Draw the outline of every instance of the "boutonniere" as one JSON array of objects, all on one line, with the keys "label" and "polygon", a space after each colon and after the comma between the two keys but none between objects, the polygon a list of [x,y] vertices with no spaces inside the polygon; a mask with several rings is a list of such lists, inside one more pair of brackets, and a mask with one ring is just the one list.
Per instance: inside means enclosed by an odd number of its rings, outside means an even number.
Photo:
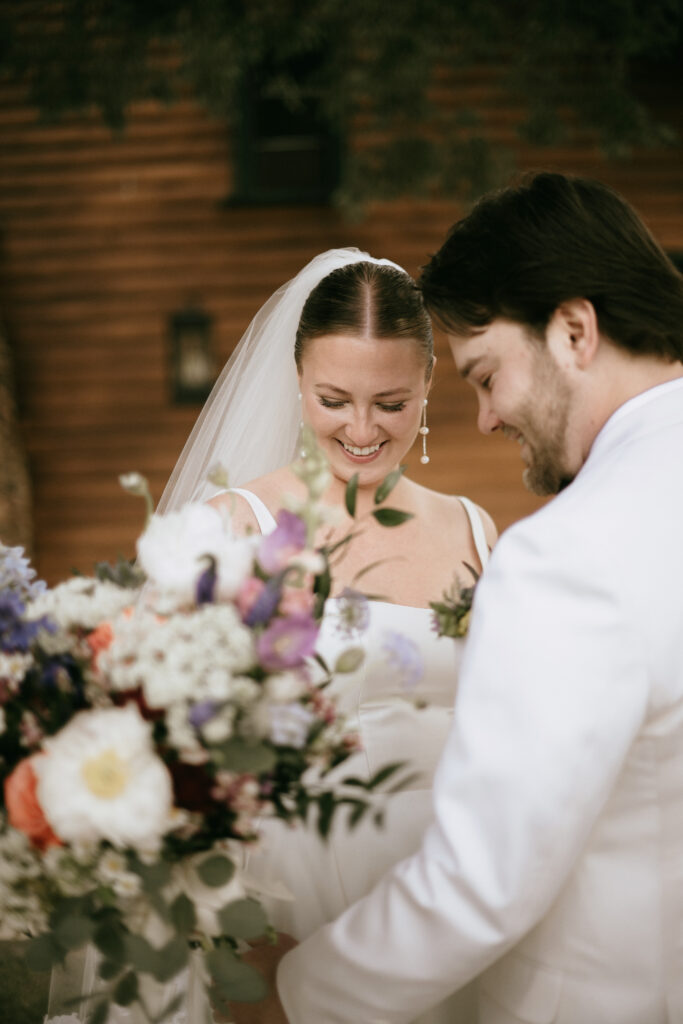
[{"label": "boutonniere", "polygon": [[473,578],[474,583],[465,587],[456,572],[453,583],[449,589],[443,592],[441,601],[429,602],[433,613],[432,627],[438,635],[457,638],[465,636],[468,631],[474,592],[480,575],[469,563],[463,562],[466,568]]}]

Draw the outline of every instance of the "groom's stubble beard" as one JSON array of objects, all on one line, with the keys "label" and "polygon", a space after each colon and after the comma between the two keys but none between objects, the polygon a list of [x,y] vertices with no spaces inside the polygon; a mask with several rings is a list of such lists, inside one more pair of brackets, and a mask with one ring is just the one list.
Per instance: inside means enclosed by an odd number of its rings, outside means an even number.
[{"label": "groom's stubble beard", "polygon": [[545,349],[537,355],[535,362],[534,389],[535,398],[527,402],[516,418],[518,428],[522,431],[530,453],[529,462],[523,472],[523,481],[528,490],[540,496],[547,496],[557,494],[572,482],[574,475],[566,466],[567,456],[566,448],[571,404],[571,389],[551,355]]}]

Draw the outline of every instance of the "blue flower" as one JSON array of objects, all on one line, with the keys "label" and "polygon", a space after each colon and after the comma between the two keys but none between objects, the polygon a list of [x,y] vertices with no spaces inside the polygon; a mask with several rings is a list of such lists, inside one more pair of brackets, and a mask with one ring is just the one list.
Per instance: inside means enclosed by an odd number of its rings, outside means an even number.
[{"label": "blue flower", "polygon": [[44,581],[35,579],[36,571],[31,567],[28,559],[24,555],[24,549],[20,547],[8,547],[0,543],[0,592],[8,589],[19,593],[23,598],[32,599],[47,589]]},{"label": "blue flower", "polygon": [[6,589],[0,592],[0,650],[11,653],[28,651],[40,630],[44,628],[54,631],[55,627],[45,618],[33,621],[23,619],[26,606],[19,593],[11,589]]},{"label": "blue flower", "polygon": [[389,667],[397,673],[400,684],[404,690],[409,691],[415,689],[423,674],[424,668],[422,658],[418,647],[412,640],[400,633],[391,631],[385,631],[382,645]]}]

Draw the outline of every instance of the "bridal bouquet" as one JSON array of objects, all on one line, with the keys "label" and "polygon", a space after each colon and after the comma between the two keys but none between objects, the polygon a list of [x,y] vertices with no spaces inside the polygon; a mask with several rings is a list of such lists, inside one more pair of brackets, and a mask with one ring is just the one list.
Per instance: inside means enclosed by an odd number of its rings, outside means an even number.
[{"label": "bridal bouquet", "polygon": [[[0,548],[0,938],[27,938],[28,965],[43,971],[62,964],[70,952],[88,947],[97,950],[97,979],[87,1005],[91,1024],[106,1022],[112,1003],[134,1008],[150,1020],[165,1020],[183,998],[153,1007],[146,998],[145,978],[163,985],[184,969],[194,949],[203,949],[202,969],[214,1002],[257,1000],[264,996],[263,978],[239,958],[243,941],[269,932],[265,915],[238,871],[240,846],[258,839],[258,818],[273,814],[287,821],[312,816],[324,836],[341,804],[349,805],[355,823],[372,804],[371,793],[393,770],[386,767],[366,784],[355,778],[343,791],[326,784],[326,773],[341,764],[357,745],[325,689],[333,674],[357,669],[363,649],[348,647],[330,668],[316,653],[317,630],[331,586],[331,558],[339,546],[315,549],[312,538],[331,513],[318,501],[328,483],[327,469],[312,443],[295,469],[306,485],[308,498],[280,512],[275,531],[267,536],[234,537],[228,517],[208,505],[189,505],[179,512],[151,518],[137,544],[138,565],[99,566],[97,578],[76,577],[47,590],[17,549]],[[388,478],[378,491],[376,517],[387,525],[403,521],[405,514],[380,506],[394,482]],[[123,485],[144,494],[145,481],[132,473]],[[355,481],[345,495],[348,511],[355,514]]]}]

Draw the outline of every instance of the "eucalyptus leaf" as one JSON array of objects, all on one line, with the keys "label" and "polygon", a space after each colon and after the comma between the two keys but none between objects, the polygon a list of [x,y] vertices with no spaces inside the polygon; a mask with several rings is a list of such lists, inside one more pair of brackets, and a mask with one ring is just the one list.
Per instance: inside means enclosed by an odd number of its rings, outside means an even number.
[{"label": "eucalyptus leaf", "polygon": [[210,972],[217,990],[223,999],[247,1002],[256,1002],[264,998],[267,993],[267,986],[262,976],[253,968],[241,961],[225,947],[219,947],[206,955],[206,965]]},{"label": "eucalyptus leaf", "polygon": [[345,650],[338,658],[335,664],[334,672],[337,674],[344,674],[356,671],[363,663],[365,656],[365,651],[360,647],[352,647]]},{"label": "eucalyptus leaf", "polygon": [[221,767],[239,774],[249,774],[258,775],[270,771],[275,767],[277,760],[275,752],[264,744],[257,742],[247,742],[243,740],[234,738],[213,748],[213,756],[215,760],[220,762]]},{"label": "eucalyptus leaf", "polygon": [[106,1024],[109,1014],[110,1005],[108,1000],[104,1000],[97,1005],[88,1019],[88,1024]]},{"label": "eucalyptus leaf", "polygon": [[346,486],[345,493],[345,502],[346,508],[351,518],[355,518],[356,510],[358,485],[359,483],[359,474],[355,473],[349,480]]},{"label": "eucalyptus leaf", "polygon": [[[154,1024],[167,1024],[167,1022],[172,1020],[173,1016],[180,1010],[185,1000],[185,995],[181,993],[172,998],[162,1009],[157,1016],[152,1018]],[[210,1023],[213,1024],[213,1016]]]},{"label": "eucalyptus leaf", "polygon": [[111,924],[107,923],[97,927],[93,935],[93,942],[100,952],[108,959],[121,963],[125,962],[126,956],[126,945],[122,929]]},{"label": "eucalyptus leaf", "polygon": [[389,495],[399,481],[404,472],[406,467],[402,465],[388,474],[378,486],[375,492],[374,499],[375,504],[381,504]]},{"label": "eucalyptus leaf", "polygon": [[360,801],[356,802],[352,812],[348,815],[348,824],[350,831],[358,825],[369,809],[369,805]]},{"label": "eucalyptus leaf", "polygon": [[139,990],[139,983],[137,974],[133,971],[128,971],[120,980],[115,987],[113,995],[115,1002],[122,1006],[129,1006],[137,999]]},{"label": "eucalyptus leaf", "polygon": [[221,854],[215,854],[207,857],[197,865],[196,870],[199,877],[204,884],[211,887],[219,887],[228,883],[233,876],[235,868],[233,863],[225,856]]},{"label": "eucalyptus leaf", "polygon": [[145,939],[141,936],[134,934],[129,934],[126,939],[126,945],[127,959],[138,971],[151,974],[156,977],[160,967],[160,959],[159,952]]},{"label": "eucalyptus leaf", "polygon": [[413,513],[407,512],[392,508],[379,508],[373,510],[371,513],[380,525],[387,527],[392,527],[397,526],[413,518]]},{"label": "eucalyptus leaf", "polygon": [[268,925],[267,917],[261,905],[255,899],[248,898],[237,900],[223,907],[217,915],[224,934],[236,938],[250,939],[264,934]]},{"label": "eucalyptus leaf", "polygon": [[59,945],[69,950],[74,950],[83,946],[91,939],[93,932],[93,921],[88,917],[74,915],[62,918],[54,929],[54,934]]},{"label": "eucalyptus leaf", "polygon": [[36,971],[48,971],[63,959],[63,951],[56,942],[52,934],[46,933],[29,940],[24,954],[26,963],[29,969]]},{"label": "eucalyptus leaf", "polygon": [[176,898],[171,906],[170,911],[171,920],[177,931],[183,935],[187,935],[194,929],[196,922],[196,915],[194,906],[192,902],[185,893],[181,893]]},{"label": "eucalyptus leaf", "polygon": [[158,951],[159,965],[154,977],[161,981],[167,981],[174,977],[188,962],[190,949],[187,940],[182,936],[175,936]]},{"label": "eucalyptus leaf", "polygon": [[98,973],[101,978],[106,981],[110,981],[120,973],[122,969],[121,964],[114,961],[104,959],[100,964],[98,968]]}]

